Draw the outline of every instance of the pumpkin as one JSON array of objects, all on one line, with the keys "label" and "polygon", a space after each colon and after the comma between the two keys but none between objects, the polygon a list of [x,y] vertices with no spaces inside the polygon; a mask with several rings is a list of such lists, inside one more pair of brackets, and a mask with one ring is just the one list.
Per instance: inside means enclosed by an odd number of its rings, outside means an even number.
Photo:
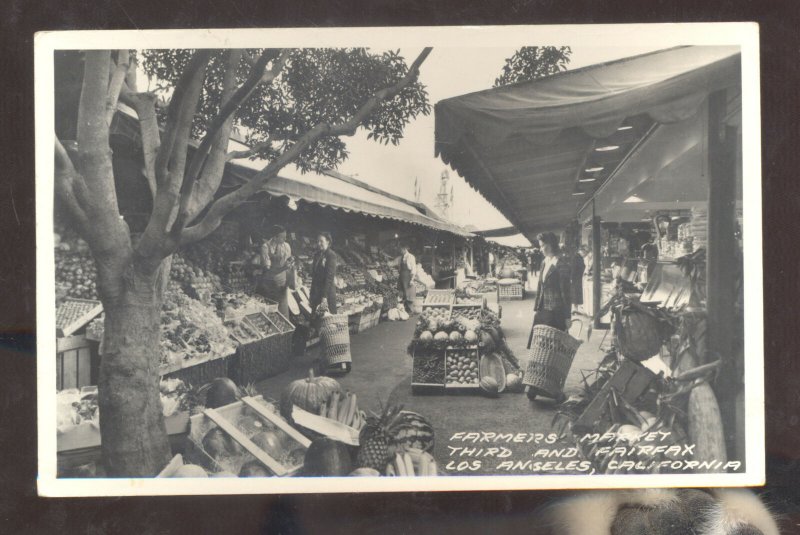
[{"label": "pumpkin", "polygon": [[176,470],[171,477],[179,478],[200,477],[204,478],[209,477],[205,470],[200,466],[192,464],[185,464]]},{"label": "pumpkin", "polygon": [[434,340],[437,341],[442,341],[450,339],[447,333],[443,331],[438,331],[434,336]]},{"label": "pumpkin", "polygon": [[482,390],[490,397],[496,397],[499,393],[499,386],[495,378],[490,376],[485,376],[480,379],[479,385]]},{"label": "pumpkin", "polygon": [[520,392],[522,389],[522,380],[521,376],[517,373],[511,373],[506,374],[506,390],[510,392]]},{"label": "pumpkin", "polygon": [[456,330],[452,332],[451,331],[449,338],[451,341],[456,342],[460,341],[462,337],[460,333]]},{"label": "pumpkin", "polygon": [[419,340],[428,342],[433,340],[433,335],[431,331],[426,330],[421,333],[419,337]]},{"label": "pumpkin", "polygon": [[434,446],[434,430],[430,422],[424,416],[412,411],[402,410],[397,421],[390,431],[390,437],[392,442],[402,447],[402,449],[413,448],[425,451],[432,451]]},{"label": "pumpkin", "polygon": [[317,414],[322,403],[328,401],[333,393],[337,393],[342,389],[335,379],[324,376],[315,376],[312,368],[308,377],[291,382],[284,390],[281,396],[280,414],[288,421],[292,423],[291,414],[294,405],[312,413]]},{"label": "pumpkin", "polygon": [[306,452],[305,456],[303,474],[312,477],[328,477],[345,476],[351,473],[355,468],[351,452],[350,447],[343,443],[329,438],[321,438],[313,441]]},{"label": "pumpkin", "polygon": [[474,330],[467,330],[464,334],[464,339],[468,342],[473,343],[478,341],[478,339],[477,335]]},{"label": "pumpkin", "polygon": [[621,354],[627,358],[637,361],[646,360],[659,352],[661,345],[661,337],[658,320],[652,315],[644,311],[632,308],[621,310],[615,320],[615,344]]}]

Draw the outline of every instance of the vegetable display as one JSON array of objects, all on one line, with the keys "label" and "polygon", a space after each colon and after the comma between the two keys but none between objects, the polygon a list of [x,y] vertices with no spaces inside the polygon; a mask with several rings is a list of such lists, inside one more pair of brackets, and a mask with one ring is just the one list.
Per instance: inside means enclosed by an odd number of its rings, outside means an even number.
[{"label": "vegetable display", "polygon": [[341,392],[341,387],[335,379],[324,376],[315,376],[312,368],[308,377],[296,380],[287,385],[282,394],[280,407],[282,416],[291,422],[291,414],[294,405],[314,414],[319,414],[321,405],[328,402],[334,392]]}]

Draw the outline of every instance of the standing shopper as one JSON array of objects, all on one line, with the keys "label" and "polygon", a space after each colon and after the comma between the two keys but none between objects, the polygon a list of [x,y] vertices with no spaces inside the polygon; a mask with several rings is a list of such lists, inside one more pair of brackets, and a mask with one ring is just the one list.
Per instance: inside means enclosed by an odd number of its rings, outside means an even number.
[{"label": "standing shopper", "polygon": [[398,288],[407,313],[412,313],[412,300],[416,297],[416,293],[412,283],[417,268],[417,264],[414,255],[410,253],[408,245],[403,242],[400,246],[401,256],[399,262],[399,271]]},{"label": "standing shopper", "polygon": [[494,277],[495,275],[496,262],[496,258],[491,248],[488,253],[487,260],[488,267],[489,273],[488,273],[490,277]]},{"label": "standing shopper", "polygon": [[579,308],[583,303],[583,278],[585,270],[585,259],[588,249],[585,245],[581,245],[574,256],[571,268],[571,300],[573,312],[579,312]]},{"label": "standing shopper", "polygon": [[258,292],[266,298],[278,303],[279,310],[285,317],[289,317],[288,304],[287,272],[294,266],[290,245],[286,241],[286,231],[283,227],[276,225],[271,228],[271,238],[262,245],[260,251],[260,261],[263,271]]},{"label": "standing shopper", "polygon": [[330,312],[334,314],[337,312],[336,297],[336,289],[335,280],[337,269],[338,260],[337,255],[330,247],[332,240],[331,235],[327,232],[320,232],[317,237],[317,244],[318,250],[314,258],[312,266],[312,277],[310,293],[310,303],[312,310],[325,301]]},{"label": "standing shopper", "polygon": [[544,258],[540,272],[534,309],[535,313],[533,325],[542,324],[562,330],[566,330],[571,308],[571,269],[570,262],[564,257],[559,257],[559,251],[558,238],[552,232],[545,232],[537,236]]}]

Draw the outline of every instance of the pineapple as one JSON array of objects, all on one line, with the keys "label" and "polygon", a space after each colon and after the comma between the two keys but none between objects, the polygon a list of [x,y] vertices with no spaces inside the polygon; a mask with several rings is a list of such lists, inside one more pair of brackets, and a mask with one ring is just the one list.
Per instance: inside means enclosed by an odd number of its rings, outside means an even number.
[{"label": "pineapple", "polygon": [[393,439],[393,429],[400,419],[401,406],[391,406],[387,405],[380,416],[374,415],[368,417],[365,425],[360,432],[359,439],[360,446],[357,457],[357,463],[359,468],[372,468],[383,474],[388,463],[394,456],[398,446]]}]

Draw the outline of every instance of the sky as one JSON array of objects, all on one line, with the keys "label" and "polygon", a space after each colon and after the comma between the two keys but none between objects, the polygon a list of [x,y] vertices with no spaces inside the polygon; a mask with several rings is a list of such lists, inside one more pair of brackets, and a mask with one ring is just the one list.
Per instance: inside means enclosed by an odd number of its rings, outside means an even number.
[{"label": "sky", "polygon": [[[415,177],[421,185],[421,201],[434,209],[440,185],[440,176],[444,170],[448,170],[454,198],[454,202],[448,215],[450,220],[461,225],[473,225],[482,231],[511,225],[497,210],[440,159],[434,156],[434,113],[427,116],[420,116],[407,126],[399,146],[386,146],[366,139],[366,132],[362,130],[346,141],[350,157],[338,167],[339,171],[404,197],[413,198]],[[435,48],[420,69],[420,80],[427,88],[431,105],[443,99],[491,88],[507,59],[513,55],[515,48]],[[603,46],[572,46],[572,55],[568,68],[573,69],[617,59],[641,54],[662,48],[657,46],[604,47]],[[528,245],[528,241],[520,235],[499,240],[506,245]],[[421,49],[400,49],[409,64],[416,58]]]}]

